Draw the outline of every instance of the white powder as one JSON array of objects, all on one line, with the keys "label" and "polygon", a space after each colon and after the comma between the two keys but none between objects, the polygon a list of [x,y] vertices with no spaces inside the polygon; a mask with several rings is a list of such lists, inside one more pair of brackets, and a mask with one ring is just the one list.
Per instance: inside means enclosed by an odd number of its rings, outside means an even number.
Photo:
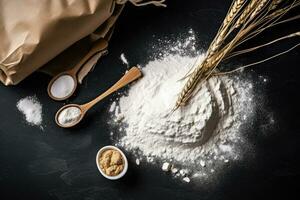
[{"label": "white powder", "polygon": [[[167,52],[159,54],[159,58],[151,61],[142,68],[143,73],[143,77],[131,87],[127,94],[120,97],[121,98],[110,106],[110,112],[112,116],[112,125],[116,127],[125,126],[121,130],[116,144],[134,153],[136,157],[145,157],[147,162],[153,163],[157,162],[162,163],[167,161],[177,168],[181,168],[179,175],[176,172],[174,177],[190,175],[194,178],[206,177],[216,170],[221,168],[226,163],[239,159],[241,155],[239,147],[244,141],[240,133],[240,126],[242,123],[242,116],[246,116],[249,120],[254,106],[251,100],[253,96],[252,89],[247,81],[228,77],[211,77],[208,81],[204,82],[197,92],[185,107],[180,108],[174,112],[171,112],[175,105],[178,95],[181,91],[187,79],[182,79],[195,63],[200,63],[204,57],[204,54],[197,57],[182,55],[182,52],[176,54]],[[191,45],[189,42],[180,42],[181,46]],[[194,41],[194,37],[189,36],[187,40]],[[189,182],[189,178],[183,181]],[[175,49],[180,47],[172,47]]]},{"label": "white powder", "polygon": [[190,182],[190,178],[188,177],[184,177],[183,180],[184,181],[188,183]]},{"label": "white powder", "polygon": [[140,160],[138,159],[136,159],[135,163],[136,161],[136,165],[140,165]]},{"label": "white powder", "polygon": [[174,175],[175,174],[179,171],[177,168],[173,167],[172,166],[171,171]]},{"label": "white powder", "polygon": [[126,58],[124,53],[123,52],[120,56],[120,58],[124,65],[125,63],[128,67],[129,64],[127,58]]},{"label": "white powder", "polygon": [[74,124],[76,122],[77,122],[81,115],[81,110],[77,107],[69,107],[60,112],[58,118],[58,122],[62,125],[68,126]]},{"label": "white powder", "polygon": [[28,124],[33,125],[40,126],[41,128],[42,120],[42,106],[39,102],[36,96],[29,96],[19,100],[16,105],[19,111],[23,113]]},{"label": "white powder", "polygon": [[169,171],[171,167],[170,163],[166,162],[164,164],[163,162],[162,169],[164,171]]},{"label": "white powder", "polygon": [[61,76],[53,82],[53,83],[50,89],[50,92],[54,97],[59,98],[63,98],[69,95],[70,95],[74,88],[75,84],[74,80],[71,76],[67,75],[62,75],[64,76]]}]

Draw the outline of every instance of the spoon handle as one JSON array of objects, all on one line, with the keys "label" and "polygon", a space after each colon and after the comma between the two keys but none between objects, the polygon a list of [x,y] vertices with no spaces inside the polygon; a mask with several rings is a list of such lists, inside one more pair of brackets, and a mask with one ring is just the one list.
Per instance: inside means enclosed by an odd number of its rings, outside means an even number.
[{"label": "spoon handle", "polygon": [[132,67],[122,78],[106,91],[99,96],[93,100],[81,106],[81,107],[85,112],[95,105],[97,103],[112,93],[123,87],[137,79],[142,76],[142,74],[140,70],[136,67]]},{"label": "spoon handle", "polygon": [[107,48],[108,44],[106,40],[102,39],[99,39],[99,40],[95,42],[91,49],[89,51],[70,71],[71,74],[75,76],[76,76],[77,71],[93,56],[98,52],[99,52]]}]

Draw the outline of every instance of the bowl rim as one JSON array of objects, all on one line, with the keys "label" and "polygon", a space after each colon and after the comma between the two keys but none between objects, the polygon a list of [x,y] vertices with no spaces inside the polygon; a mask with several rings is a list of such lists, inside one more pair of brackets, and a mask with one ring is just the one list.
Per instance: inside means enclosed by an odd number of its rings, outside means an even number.
[{"label": "bowl rim", "polygon": [[[122,150],[115,146],[109,145],[103,147],[97,152],[96,159],[96,164],[98,169],[102,175],[106,178],[111,180],[115,180],[119,179],[125,175],[128,169],[128,162],[126,157]],[[104,173],[100,167],[100,163],[98,162],[99,158],[103,151],[108,150],[110,149],[117,150],[122,155],[124,162],[124,168],[121,173],[115,176],[110,176]]]}]

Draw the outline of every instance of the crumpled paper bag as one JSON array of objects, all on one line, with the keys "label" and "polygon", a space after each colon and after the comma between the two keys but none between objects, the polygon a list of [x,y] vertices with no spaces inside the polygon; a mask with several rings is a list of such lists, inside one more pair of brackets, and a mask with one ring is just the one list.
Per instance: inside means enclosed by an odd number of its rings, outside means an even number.
[{"label": "crumpled paper bag", "polygon": [[[115,18],[121,12],[123,5],[117,3],[113,0],[21,0],[0,0],[0,80],[6,85],[16,84],[49,61],[76,42],[92,33],[103,25],[105,25],[100,32],[100,37],[105,37],[115,22]],[[114,13],[115,10],[119,12]]]},{"label": "crumpled paper bag", "polygon": [[[129,1],[136,6],[142,6],[150,4],[157,6],[165,6],[164,0],[151,1],[137,0],[0,0],[0,81],[6,85],[13,85],[17,84],[38,69],[51,75],[54,75],[60,72],[73,67],[88,50],[92,42],[100,38],[104,38],[108,41],[112,34],[114,25],[123,8],[125,3]],[[105,52],[100,52],[84,65],[78,74],[79,83],[93,67],[97,61]]]}]

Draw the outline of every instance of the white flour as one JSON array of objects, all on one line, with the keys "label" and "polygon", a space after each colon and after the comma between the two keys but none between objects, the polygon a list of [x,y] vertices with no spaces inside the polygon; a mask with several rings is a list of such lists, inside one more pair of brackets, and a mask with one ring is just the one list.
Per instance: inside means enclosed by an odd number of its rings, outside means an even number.
[{"label": "white flour", "polygon": [[58,118],[58,122],[62,125],[71,125],[78,121],[81,115],[81,110],[79,108],[75,107],[68,107],[60,112]]},{"label": "white flour", "polygon": [[17,105],[18,110],[23,113],[28,124],[33,125],[40,126],[41,128],[42,120],[42,105],[41,105],[36,97],[37,96],[30,96],[23,98],[18,101],[16,107]]},{"label": "white flour", "polygon": [[[184,182],[189,182],[190,178],[205,177],[225,165],[229,162],[240,158],[239,144],[244,143],[239,130],[243,120],[247,120],[251,115],[251,110],[253,109],[252,96],[252,87],[247,87],[247,81],[240,80],[227,77],[212,77],[206,81],[195,95],[185,107],[180,108],[173,113],[171,112],[175,105],[178,95],[181,91],[185,82],[188,79],[183,79],[190,68],[196,62],[200,63],[204,56],[194,57],[173,53],[160,54],[160,58],[151,61],[142,68],[143,73],[143,77],[130,88],[127,95],[121,96],[119,100],[113,103],[109,110],[112,116],[112,125],[116,127],[121,126],[117,144],[130,151],[140,160],[145,160],[150,163],[157,162],[161,164],[164,163],[163,167],[165,168],[165,162],[172,164],[171,170],[175,177],[182,177]],[[188,41],[195,37],[189,37]]]},{"label": "white flour", "polygon": [[124,53],[122,53],[120,57],[121,60],[124,65],[125,63],[128,67],[129,64],[127,58],[126,58]]}]

